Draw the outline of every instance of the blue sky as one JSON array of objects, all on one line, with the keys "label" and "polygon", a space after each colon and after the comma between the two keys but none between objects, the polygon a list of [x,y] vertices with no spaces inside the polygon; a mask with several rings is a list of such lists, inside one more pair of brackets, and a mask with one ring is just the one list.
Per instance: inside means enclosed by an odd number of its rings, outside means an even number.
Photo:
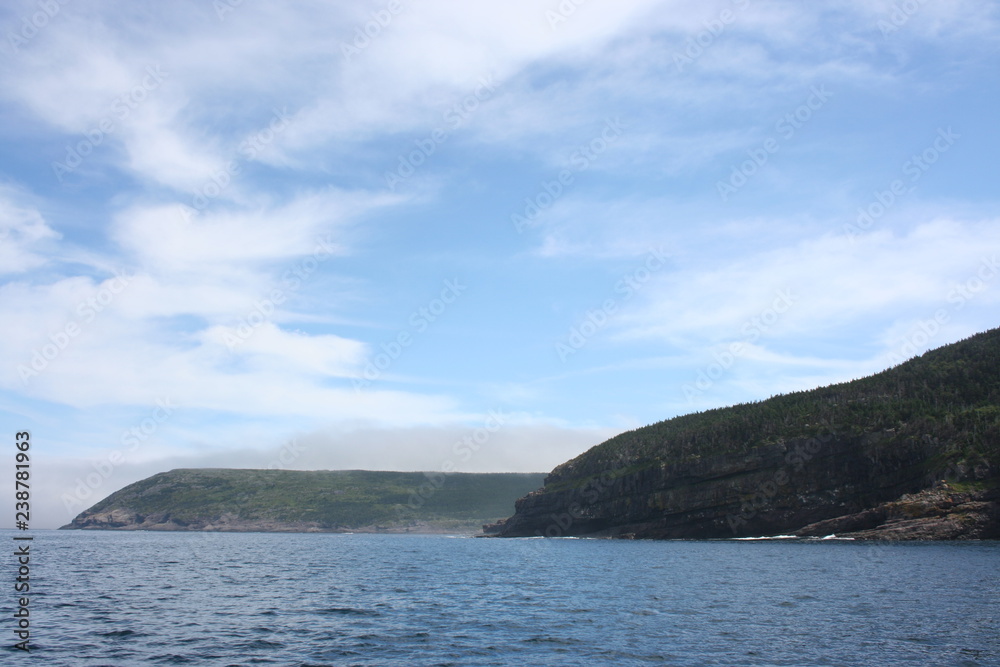
[{"label": "blue sky", "polygon": [[546,471],[616,433],[681,414],[857,378],[998,324],[997,104],[1000,45],[996,4],[971,1],[786,3],[761,0],[465,3],[449,2],[108,2],[95,6],[51,1],[5,3],[0,12],[0,419],[6,432],[32,431],[35,527],[57,527],[103,496],[159,470],[198,466],[496,471]]}]

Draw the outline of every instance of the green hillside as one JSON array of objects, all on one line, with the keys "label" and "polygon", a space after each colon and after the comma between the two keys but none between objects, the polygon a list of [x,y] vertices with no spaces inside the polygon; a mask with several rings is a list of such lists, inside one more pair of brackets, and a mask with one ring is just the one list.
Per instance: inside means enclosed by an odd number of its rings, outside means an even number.
[{"label": "green hillside", "polygon": [[365,471],[309,471],[217,469],[180,469],[155,475],[125,487],[79,515],[67,528],[102,528],[199,529],[220,523],[230,529],[251,529],[251,523],[264,529],[295,525],[327,530],[369,527],[398,528],[417,526],[439,528],[475,526],[511,514],[515,499],[541,486],[544,475],[540,473],[416,473]]},{"label": "green hillside", "polygon": [[965,460],[983,460],[1000,469],[1000,327],[927,353],[883,372],[857,380],[673,418],[620,434],[597,446],[565,465],[572,465],[577,475],[587,470],[596,475],[611,468],[622,472],[630,464],[641,468],[669,464],[674,465],[708,456],[743,454],[761,446],[796,438],[807,438],[835,434],[841,437],[869,433],[888,433],[888,441],[880,443],[884,447],[918,438],[931,437],[940,443],[937,459],[928,462],[928,468],[945,471],[949,465]]},{"label": "green hillside", "polygon": [[[501,536],[550,535],[597,535],[666,538],[703,538],[787,534],[816,524],[841,531],[893,535],[893,539],[952,539],[1000,535],[1000,505],[996,499],[1000,476],[1000,329],[994,329],[926,353],[880,373],[857,380],[754,402],[677,417],[617,435],[554,469],[540,491],[517,500],[515,514],[487,530]],[[942,492],[917,502],[907,495],[937,490]],[[902,525],[903,515],[923,518],[920,524]]]}]

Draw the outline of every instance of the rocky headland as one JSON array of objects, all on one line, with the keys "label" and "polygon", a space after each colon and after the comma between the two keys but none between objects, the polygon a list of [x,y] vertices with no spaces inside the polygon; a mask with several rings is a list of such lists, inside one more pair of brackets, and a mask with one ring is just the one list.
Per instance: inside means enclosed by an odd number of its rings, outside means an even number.
[{"label": "rocky headland", "polygon": [[582,536],[671,539],[693,539],[783,535],[820,536],[834,534],[864,539],[1000,539],[1000,329],[995,329],[954,344],[933,350],[881,373],[858,380],[741,405],[679,417],[622,434],[553,469],[543,487],[517,500],[513,516],[483,527],[489,536]]}]

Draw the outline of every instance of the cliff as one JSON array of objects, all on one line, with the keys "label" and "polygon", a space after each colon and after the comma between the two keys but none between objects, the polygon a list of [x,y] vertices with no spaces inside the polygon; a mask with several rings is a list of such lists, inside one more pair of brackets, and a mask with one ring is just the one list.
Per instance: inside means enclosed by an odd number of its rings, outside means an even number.
[{"label": "cliff", "polygon": [[542,484],[543,473],[416,473],[365,471],[302,471],[223,469],[180,469],[158,474],[124,487],[80,514],[63,529],[307,532],[364,531],[408,532],[474,532],[484,523],[510,513],[515,499]]},{"label": "cliff", "polygon": [[718,538],[798,533],[803,536],[847,533],[861,539],[939,539],[1000,538],[998,491],[1000,484],[1000,329],[996,329],[932,351],[881,373],[847,383],[774,397],[768,400],[683,416],[622,434],[555,468],[546,478],[544,487],[517,500],[513,517],[483,527],[486,534],[504,537],[581,535],[646,538]]}]

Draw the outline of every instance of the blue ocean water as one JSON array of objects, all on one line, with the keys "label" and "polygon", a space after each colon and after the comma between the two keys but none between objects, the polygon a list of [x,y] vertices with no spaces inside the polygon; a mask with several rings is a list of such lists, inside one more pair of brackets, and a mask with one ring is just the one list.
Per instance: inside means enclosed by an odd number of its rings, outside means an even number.
[{"label": "blue ocean water", "polygon": [[[1000,543],[915,543],[886,545],[840,541],[686,541],[656,542],[567,539],[478,539],[442,536],[347,534],[255,534],[34,531],[31,565],[32,654],[15,651],[12,616],[7,612],[0,662],[11,665],[94,666],[171,665],[944,665],[1000,665]],[[12,584],[0,586],[0,606],[13,610],[15,565],[3,568]],[[10,541],[14,531],[1,531],[0,538]]]}]

